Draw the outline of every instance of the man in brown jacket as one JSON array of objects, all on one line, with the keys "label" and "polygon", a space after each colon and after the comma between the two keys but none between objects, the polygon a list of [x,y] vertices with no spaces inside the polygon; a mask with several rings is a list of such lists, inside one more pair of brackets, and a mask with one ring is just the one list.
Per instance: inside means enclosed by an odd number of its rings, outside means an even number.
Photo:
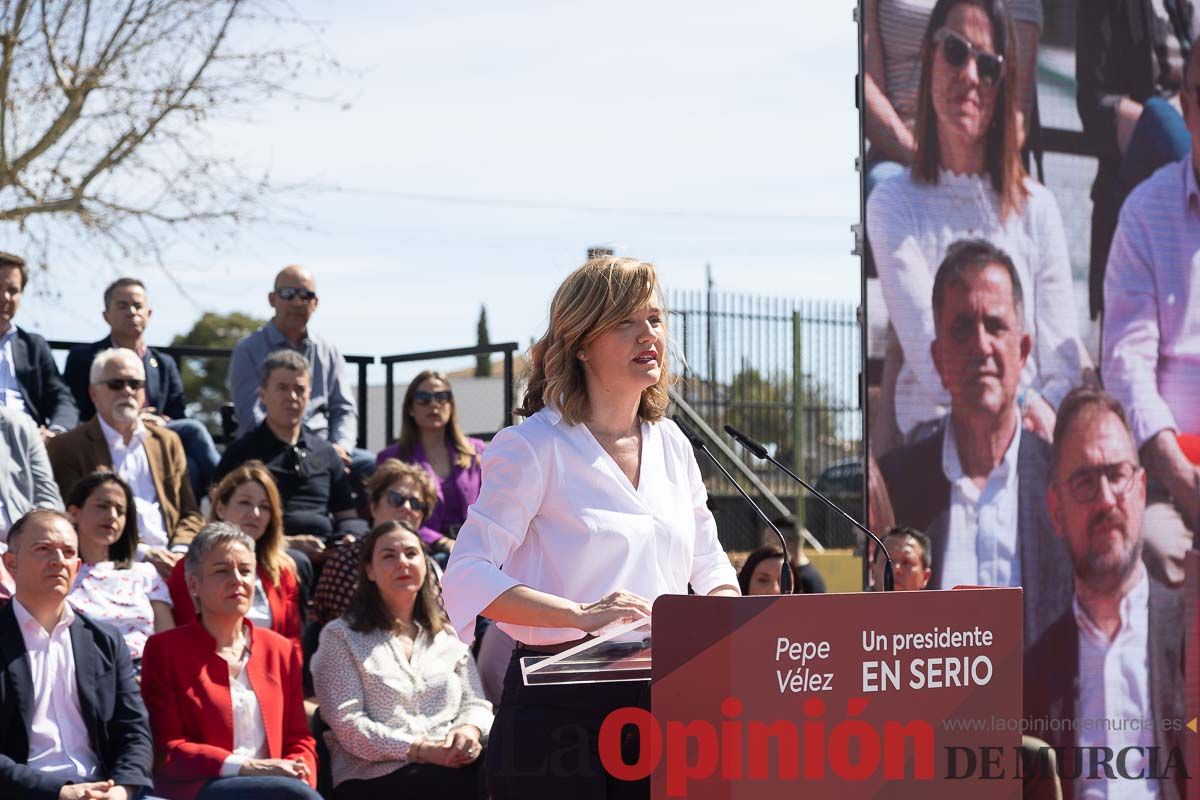
[{"label": "man in brown jacket", "polygon": [[139,556],[151,562],[165,578],[203,523],[188,477],[186,458],[179,436],[162,426],[142,423],[140,411],[144,403],[145,367],[136,352],[115,348],[99,352],[91,365],[89,393],[98,414],[88,422],[51,440],[47,448],[55,478],[65,499],[70,497],[77,480],[98,469],[109,469],[121,476],[133,489],[136,508],[127,511],[138,515]]}]

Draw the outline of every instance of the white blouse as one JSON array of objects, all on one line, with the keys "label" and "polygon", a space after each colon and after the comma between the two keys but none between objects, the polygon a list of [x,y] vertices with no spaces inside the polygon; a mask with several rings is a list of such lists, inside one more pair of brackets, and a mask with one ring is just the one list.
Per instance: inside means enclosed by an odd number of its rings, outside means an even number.
[{"label": "white blouse", "polygon": [[1027,330],[1034,344],[1023,375],[1021,387],[1036,390],[1055,409],[1069,390],[1082,382],[1083,369],[1092,365],[1079,337],[1073,283],[1062,218],[1052,193],[1030,178],[1024,183],[1030,193],[1021,212],[1000,221],[1000,200],[986,176],[957,174],[942,169],[937,184],[916,183],[908,172],[880,184],[868,200],[867,225],[889,320],[894,327],[905,356],[894,394],[897,424],[906,436],[920,423],[939,418],[949,410],[949,398],[929,351],[936,334],[932,306],[932,290],[936,273],[951,243],[966,238],[982,238],[1010,255],[1022,285]]},{"label": "white blouse", "polygon": [[[580,603],[592,603],[617,590],[626,590],[652,601],[662,594],[686,594],[689,584],[702,596],[723,585],[737,587],[737,576],[718,540],[715,521],[706,505],[707,494],[690,444],[673,422],[643,423],[639,485],[636,489],[585,425],[568,425],[556,409],[545,407],[522,424],[502,430],[483,453],[481,492],[459,533],[443,582],[444,601],[454,627],[466,642],[473,637],[476,616],[506,590],[519,584]],[[580,639],[586,632],[570,628],[539,628],[499,622],[500,628],[520,643],[544,645]]]},{"label": "white blouse", "polygon": [[247,634],[245,647],[237,665],[229,664],[231,705],[233,724],[233,751],[224,759],[220,772],[220,777],[237,777],[241,768],[248,760],[268,758],[269,751],[265,727],[256,693],[251,683],[247,667],[251,655],[249,635]]}]

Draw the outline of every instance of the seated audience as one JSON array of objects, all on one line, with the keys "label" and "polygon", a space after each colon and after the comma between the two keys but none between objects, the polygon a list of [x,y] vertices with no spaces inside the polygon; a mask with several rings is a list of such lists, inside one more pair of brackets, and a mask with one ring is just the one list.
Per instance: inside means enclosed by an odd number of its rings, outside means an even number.
[{"label": "seated audience", "polygon": [[[1193,543],[1200,519],[1200,467],[1186,455],[1180,441],[1200,435],[1200,405],[1196,401],[1200,383],[1200,331],[1194,322],[1200,314],[1200,260],[1200,221],[1193,208],[1200,195],[1197,178],[1200,167],[1200,148],[1194,148],[1190,157],[1158,171],[1134,190],[1121,209],[1104,280],[1105,309],[1102,338],[1104,385],[1128,412],[1130,425],[1149,482],[1144,544],[1147,565],[1157,579],[1176,586],[1183,581],[1183,557]],[[1181,92],[1183,108],[1193,138],[1200,137],[1200,108],[1194,91]],[[1185,84],[1191,88],[1200,82],[1200,46],[1193,44]]]},{"label": "seated audience", "polygon": [[924,35],[922,67],[917,99],[917,143],[912,169],[878,186],[870,196],[866,221],[889,320],[895,330],[904,355],[893,398],[896,422],[907,443],[920,439],[947,410],[950,399],[942,386],[929,350],[937,332],[929,304],[934,274],[953,242],[969,237],[984,239],[1008,253],[1029,300],[1022,320],[1033,344],[1020,385],[1023,423],[1048,441],[1053,429],[1054,408],[1070,388],[1081,383],[1088,358],[1077,332],[1071,271],[1062,219],[1052,193],[1026,175],[1021,159],[1015,101],[1018,93],[1017,50],[1004,3],[994,0],[938,0]]},{"label": "seated audience", "polygon": [[281,350],[289,350],[302,356],[310,365],[310,396],[303,420],[305,427],[331,444],[341,460],[352,472],[358,486],[370,475],[375,465],[371,451],[356,449],[358,414],[352,389],[346,377],[346,363],[335,345],[310,331],[308,325],[319,304],[312,272],[302,267],[293,265],[286,267],[277,274],[268,301],[274,311],[272,319],[260,329],[238,342],[230,356],[229,389],[234,401],[238,425],[237,436],[247,436],[265,420],[267,410],[258,391],[263,363],[272,354]]},{"label": "seated audience", "polygon": [[[282,510],[278,492],[270,474],[260,461],[248,461],[227,474],[213,490],[210,521],[224,521],[235,525],[255,541],[256,571],[252,604],[246,616],[256,627],[272,630],[285,637],[300,642],[302,624],[301,591],[295,564],[285,550],[286,540],[282,531]],[[184,562],[180,561],[172,571],[168,583],[173,605],[175,623],[182,626],[196,620],[196,607],[187,587]]]},{"label": "seated audience", "polygon": [[[1184,639],[1187,626],[1183,591],[1149,576],[1141,558],[1145,522],[1147,478],[1139,464],[1133,437],[1117,400],[1091,388],[1069,394],[1060,408],[1051,457],[1052,482],[1045,495],[1056,532],[1066,544],[1075,577],[1073,605],[1064,611],[1026,654],[1025,680],[1025,715],[1035,733],[1057,748],[1065,797],[1127,797],[1184,798],[1187,777],[1182,746],[1194,747],[1179,723],[1185,719]],[[1123,769],[1107,775],[1093,768],[1097,752],[1119,753]]]},{"label": "seated audience", "polygon": [[0,406],[0,553],[8,529],[12,523],[34,508],[63,509],[63,504],[43,441],[33,420],[23,413]]},{"label": "seated audience", "polygon": [[[426,548],[443,567],[450,551],[453,541],[426,526],[425,522],[437,509],[437,496],[433,479],[419,466],[389,459],[379,465],[366,486],[373,526],[392,521],[399,521],[416,530]],[[347,539],[339,544],[325,563],[314,593],[314,605],[318,618],[323,622],[338,618],[344,614],[357,589],[362,539]]]},{"label": "seated audience", "polygon": [[1102,312],[1105,269],[1118,214],[1129,193],[1161,166],[1187,157],[1192,141],[1181,111],[1181,101],[1193,88],[1185,79],[1188,50],[1196,37],[1195,10],[1193,0],[1093,0],[1076,4],[1075,63],[1078,110],[1086,142],[1098,152],[1098,167],[1092,189],[1091,245],[1088,286],[1091,315],[1094,320]]},{"label": "seated audience", "polygon": [[364,539],[357,592],[344,617],[325,626],[311,669],[327,732],[336,800],[433,795],[450,800],[484,797],[481,752],[493,718],[491,706],[483,697],[478,674],[466,645],[457,639],[441,606],[433,572],[417,532],[400,521],[379,525]]},{"label": "seated audience", "polygon": [[16,255],[0,252],[0,406],[20,411],[29,415],[36,422],[43,440],[73,428],[78,424],[78,413],[68,388],[61,377],[49,346],[44,338],[17,327],[14,320],[29,279],[28,269],[23,259]]},{"label": "seated audience", "polygon": [[[894,591],[911,591],[924,589],[928,585],[931,575],[930,539],[923,533],[910,527],[894,527],[881,536],[893,566]],[[873,564],[873,584],[876,591],[883,591],[883,577],[886,561],[881,552],[877,551]]]},{"label": "seated audience", "polygon": [[1013,262],[1006,254],[987,242],[969,239],[951,246],[936,276],[931,297],[936,334],[931,351],[940,381],[951,397],[949,417],[932,436],[889,453],[878,462],[899,524],[927,532],[930,540],[931,588],[944,589],[960,585],[1023,586],[1025,642],[1030,644],[1070,603],[1070,571],[1062,543],[1054,536],[1044,500],[1048,476],[1049,443],[1023,427],[1017,398],[1022,371],[1033,345],[1026,329],[1023,290]]},{"label": "seated audience", "polygon": [[107,623],[122,635],[136,669],[140,664],[145,643],[151,634],[175,627],[171,611],[172,599],[162,578],[150,563],[135,561],[138,539],[133,493],[127,483],[111,472],[101,471],[89,475],[77,482],[68,500],[68,513],[77,531],[81,566],[68,599],[73,607],[95,621]]},{"label": "seated audience", "polygon": [[[866,70],[864,76],[864,122],[870,146],[867,157],[867,193],[881,182],[900,173],[913,162],[916,149],[917,96],[923,55],[922,44],[935,0],[866,0],[863,5],[865,17],[864,49]],[[1017,108],[1027,128],[1032,121],[1038,42],[1043,17],[1041,0],[1014,0],[1009,4],[1016,36],[1017,84],[1020,89]]]},{"label": "seated audience", "polygon": [[256,566],[254,540],[230,523],[214,522],[203,527],[183,559],[187,586],[199,609],[197,621],[151,637],[145,648],[141,688],[148,708],[155,749],[155,793],[171,800],[226,800],[249,797],[270,797],[276,800],[317,800],[315,743],[307,726],[302,686],[300,650],[295,643],[267,629],[257,627],[246,618],[253,603]]},{"label": "seated audience", "polygon": [[[746,596],[759,595],[781,595],[781,573],[784,561],[784,553],[778,545],[765,545],[749,553],[738,575],[738,580],[742,595]],[[795,567],[790,567],[792,571],[792,581],[797,593],[801,593]]]},{"label": "seated audience", "polygon": [[147,345],[143,336],[152,314],[144,284],[136,278],[119,278],[105,289],[102,315],[111,332],[97,342],[75,347],[68,354],[63,377],[73,393],[82,421],[86,421],[96,414],[89,393],[91,364],[97,353],[110,348],[121,347],[133,350],[143,361],[146,379],[145,400],[142,417],[145,422],[164,425],[180,437],[185,453],[194,497],[201,498],[206,494],[219,458],[219,454],[206,427],[197,420],[187,419],[182,379],[174,358],[165,352]]},{"label": "seated audience", "polygon": [[304,427],[306,408],[310,401],[311,371],[304,357],[290,350],[280,350],[262,360],[259,394],[267,414],[258,426],[228,446],[217,469],[217,480],[251,459],[263,462],[275,480],[282,500],[284,532],[292,537],[290,544],[314,560],[323,560],[326,546],[345,535],[363,533],[366,525],[357,516],[351,489],[340,459],[331,444]]},{"label": "seated audience", "polygon": [[152,746],[147,718],[127,648],[117,632],[72,609],[66,600],[79,566],[76,533],[65,513],[39,508],[13,523],[3,561],[16,583],[13,600],[0,609],[0,797],[45,800],[131,800],[151,785]]},{"label": "seated audience", "polygon": [[431,369],[418,374],[409,385],[404,396],[400,437],[395,443],[379,453],[376,463],[381,464],[391,458],[421,466],[435,481],[437,503],[425,526],[453,539],[466,518],[468,508],[478,497],[481,478],[481,456],[485,445],[482,441],[466,436],[460,428],[451,387],[445,375]]},{"label": "seated audience", "polygon": [[70,497],[77,481],[100,468],[109,469],[121,477],[133,489],[139,539],[139,560],[150,561],[165,579],[203,522],[187,476],[187,463],[179,437],[162,426],[144,424],[140,417],[144,396],[145,374],[143,361],[131,350],[113,348],[100,352],[92,362],[90,395],[98,414],[76,429],[51,439],[47,447],[56,480],[63,494]]}]

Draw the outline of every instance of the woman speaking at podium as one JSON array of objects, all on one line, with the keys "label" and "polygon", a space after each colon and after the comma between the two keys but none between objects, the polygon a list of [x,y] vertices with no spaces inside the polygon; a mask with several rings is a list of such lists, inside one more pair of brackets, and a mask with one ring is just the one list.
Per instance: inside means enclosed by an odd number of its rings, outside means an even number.
[{"label": "woman speaking at podium", "polygon": [[598,758],[597,735],[604,717],[615,708],[647,704],[644,683],[523,686],[519,658],[563,652],[605,626],[646,616],[658,595],[695,593],[738,595],[736,574],[719,543],[702,478],[689,443],[665,414],[669,403],[666,312],[652,264],[604,255],[590,260],[567,277],[552,299],[548,331],[531,349],[531,376],[520,412],[528,420],[500,432],[484,452],[481,492],[462,527],[444,578],[444,601],[457,632],[470,641],[477,614],[489,617],[516,640],[488,748],[486,770],[492,800],[578,797],[595,799],[649,797],[648,781],[630,784],[607,776]]}]

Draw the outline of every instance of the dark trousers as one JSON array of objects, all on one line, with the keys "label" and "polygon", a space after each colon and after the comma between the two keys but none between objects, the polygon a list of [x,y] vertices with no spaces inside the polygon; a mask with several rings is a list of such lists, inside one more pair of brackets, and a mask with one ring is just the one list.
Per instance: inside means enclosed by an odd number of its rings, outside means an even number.
[{"label": "dark trousers", "polygon": [[219,778],[204,784],[195,800],[255,800],[261,798],[272,798],[272,800],[321,800],[320,795],[306,783],[295,778],[285,777],[244,777]]},{"label": "dark trousers", "polygon": [[430,764],[410,764],[379,778],[368,780],[348,780],[338,785],[333,792],[334,800],[382,800],[386,798],[435,798],[439,800],[482,800],[487,797],[484,783],[481,757],[474,762],[458,769]]},{"label": "dark trousers", "polygon": [[[650,793],[649,780],[629,782],[610,777],[601,763],[598,742],[601,725],[608,714],[621,707],[649,708],[649,683],[632,682],[525,687],[522,682],[519,658],[541,655],[518,647],[514,651],[505,675],[502,698],[489,737],[486,765],[487,784],[492,800],[529,800],[569,798],[580,800],[646,800]],[[621,752],[626,764],[637,761],[638,739],[634,728],[627,728]]]}]

